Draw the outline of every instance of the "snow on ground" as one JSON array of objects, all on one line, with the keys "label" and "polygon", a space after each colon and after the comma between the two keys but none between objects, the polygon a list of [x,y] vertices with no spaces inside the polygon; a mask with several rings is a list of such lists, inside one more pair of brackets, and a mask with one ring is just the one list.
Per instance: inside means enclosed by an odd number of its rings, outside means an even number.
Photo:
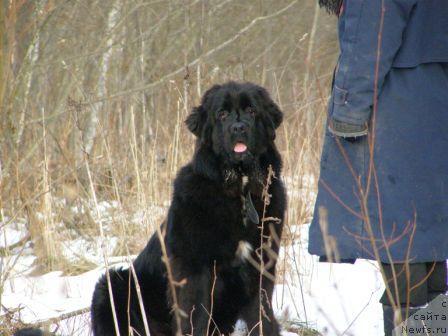
[{"label": "snow on ground", "polygon": [[[22,239],[26,237],[26,232],[25,221],[21,220],[13,220],[9,225],[2,227],[2,222],[0,222],[0,248],[5,248],[3,247],[11,246],[17,243]],[[9,222],[11,219],[5,216],[4,223]]]},{"label": "snow on ground", "polygon": [[62,272],[51,272],[41,276],[36,277],[28,276],[17,277],[7,281],[2,298],[2,304],[9,309],[18,308],[23,308],[20,313],[22,321],[26,323],[30,323],[55,317],[68,312],[77,310],[89,306],[92,292],[100,270],[93,270],[78,276],[62,276]]},{"label": "snow on ground", "polygon": [[[324,335],[356,335],[371,336],[382,335],[382,317],[381,306],[378,301],[384,289],[380,275],[373,262],[358,260],[354,265],[340,264],[318,263],[316,258],[307,254],[307,235],[308,225],[303,225],[300,229],[293,244],[281,250],[281,257],[292,264],[288,266],[289,272],[279,276],[274,295],[273,305],[279,320],[286,320],[291,327],[301,324],[317,329]],[[20,316],[23,321],[29,323],[56,317],[80,309],[89,307],[92,294],[96,281],[103,271],[101,267],[77,276],[63,276],[61,272],[53,272],[40,276],[31,276],[27,274],[31,268],[35,257],[25,252],[19,259],[15,267],[17,274],[9,277],[5,284],[2,298],[2,305],[9,309],[21,308]],[[89,320],[88,313],[68,320],[59,326],[57,333],[61,335],[90,335]],[[8,231],[6,238],[8,243],[13,243],[21,237],[14,228]],[[118,256],[110,260],[111,265],[120,262],[126,264],[126,259]],[[292,336],[297,334],[285,331],[284,335]]]},{"label": "snow on ground", "polygon": [[285,315],[284,311],[289,312],[289,320],[297,321],[319,331],[323,335],[353,335],[374,336],[383,335],[383,329],[382,308],[379,300],[384,290],[384,285],[379,272],[375,263],[367,260],[358,260],[354,265],[348,264],[341,264],[319,263],[316,257],[309,255],[307,251],[307,238],[308,224],[301,227],[300,238],[293,246],[283,249],[282,253],[289,253],[287,260],[295,260],[290,277],[286,279],[285,284],[276,285],[273,303],[274,307],[280,316]]}]

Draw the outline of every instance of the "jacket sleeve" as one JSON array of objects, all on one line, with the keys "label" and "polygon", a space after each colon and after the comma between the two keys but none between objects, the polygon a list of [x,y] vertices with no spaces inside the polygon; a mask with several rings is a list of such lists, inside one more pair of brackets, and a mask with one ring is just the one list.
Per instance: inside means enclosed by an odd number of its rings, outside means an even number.
[{"label": "jacket sleeve", "polygon": [[[330,114],[335,120],[357,125],[363,125],[369,120],[374,100],[374,88],[377,84],[379,94],[385,78],[391,68],[392,62],[400,47],[404,31],[412,9],[418,0],[344,0],[343,10],[339,20],[339,39],[341,52],[338,65],[336,69],[330,106]],[[379,51],[379,72],[377,78],[375,74],[377,61]],[[383,14],[383,25],[382,34],[380,34],[380,27]],[[379,39],[381,39],[380,49],[378,47]]]}]

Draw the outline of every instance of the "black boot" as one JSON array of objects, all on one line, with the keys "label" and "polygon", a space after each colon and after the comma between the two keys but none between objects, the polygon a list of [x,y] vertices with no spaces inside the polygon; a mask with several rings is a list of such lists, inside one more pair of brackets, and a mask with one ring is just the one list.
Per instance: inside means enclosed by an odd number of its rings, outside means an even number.
[{"label": "black boot", "polygon": [[429,291],[428,294],[428,301],[429,303],[438,297],[438,296],[443,294],[444,295],[448,295],[448,293],[440,291]]},{"label": "black boot", "polygon": [[[394,311],[392,306],[387,305],[383,305],[384,330],[384,336],[394,336],[403,335],[400,333],[392,333],[397,325],[401,327],[402,320],[401,322],[397,316],[396,322],[396,326],[394,324]],[[409,319],[410,315],[411,316],[421,309],[421,308],[410,307],[409,310],[403,307],[400,308],[401,318],[407,322],[402,325],[409,327],[416,327],[418,322],[413,319]]]},{"label": "black boot", "polygon": [[387,336],[392,336],[392,332],[394,328],[394,312],[392,307],[387,305],[382,305],[383,309],[384,329],[384,335]]}]

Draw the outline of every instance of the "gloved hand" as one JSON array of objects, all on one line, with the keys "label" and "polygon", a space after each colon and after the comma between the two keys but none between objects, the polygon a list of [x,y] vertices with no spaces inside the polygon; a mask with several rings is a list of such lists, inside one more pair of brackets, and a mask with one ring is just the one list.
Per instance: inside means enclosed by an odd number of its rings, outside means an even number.
[{"label": "gloved hand", "polygon": [[360,137],[364,136],[368,134],[368,130],[367,123],[363,125],[357,125],[344,122],[340,121],[331,117],[328,124],[328,128],[331,133],[336,136],[345,138],[345,139],[349,140],[349,139],[353,140]]}]

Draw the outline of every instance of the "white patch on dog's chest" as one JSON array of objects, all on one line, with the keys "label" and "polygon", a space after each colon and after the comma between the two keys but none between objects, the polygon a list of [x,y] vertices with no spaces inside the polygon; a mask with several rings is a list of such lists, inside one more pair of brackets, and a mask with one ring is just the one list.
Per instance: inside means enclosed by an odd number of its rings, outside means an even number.
[{"label": "white patch on dog's chest", "polygon": [[249,242],[242,240],[240,241],[239,241],[237,249],[235,253],[236,257],[240,259],[240,260],[244,262],[245,261],[249,258],[253,250],[253,249],[252,245]]},{"label": "white patch on dog's chest", "polygon": [[243,175],[242,178],[242,185],[243,191],[244,189],[247,184],[249,180],[249,179],[247,175]]}]

